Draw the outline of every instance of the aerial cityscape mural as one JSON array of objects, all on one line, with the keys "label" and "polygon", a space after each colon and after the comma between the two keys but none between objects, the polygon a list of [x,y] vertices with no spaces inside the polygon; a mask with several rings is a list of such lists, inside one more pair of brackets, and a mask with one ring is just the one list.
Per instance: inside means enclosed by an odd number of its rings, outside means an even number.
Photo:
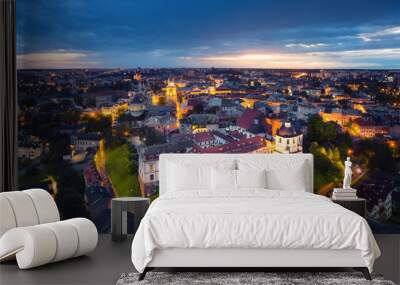
[{"label": "aerial cityscape mural", "polygon": [[330,196],[333,188],[341,186],[345,160],[349,155],[353,162],[353,186],[359,196],[367,200],[368,221],[375,233],[400,233],[400,3],[396,1],[337,1],[331,3],[320,1],[155,1],[102,0],[38,1],[18,0],[17,5],[17,28],[19,127],[18,157],[19,161],[19,189],[38,187],[46,189],[54,196],[63,218],[86,216],[93,220],[100,232],[110,232],[110,201],[115,196],[143,196],[155,199],[158,194],[158,160],[161,153],[312,153],[314,157],[314,193]]}]

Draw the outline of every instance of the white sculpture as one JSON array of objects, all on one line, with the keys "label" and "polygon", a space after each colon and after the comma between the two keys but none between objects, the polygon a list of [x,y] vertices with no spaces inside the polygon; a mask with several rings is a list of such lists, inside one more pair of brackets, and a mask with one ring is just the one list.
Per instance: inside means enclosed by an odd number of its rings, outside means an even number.
[{"label": "white sculpture", "polygon": [[344,164],[345,164],[344,176],[343,183],[343,189],[353,189],[351,188],[352,172],[352,162],[350,161],[350,157],[347,157],[347,158]]}]

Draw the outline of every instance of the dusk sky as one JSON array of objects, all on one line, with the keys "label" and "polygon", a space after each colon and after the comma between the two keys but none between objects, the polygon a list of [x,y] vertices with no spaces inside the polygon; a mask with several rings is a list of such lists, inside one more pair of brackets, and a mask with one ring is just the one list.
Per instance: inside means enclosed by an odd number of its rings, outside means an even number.
[{"label": "dusk sky", "polygon": [[44,0],[17,0],[17,47],[19,68],[92,68],[177,67],[245,67],[268,68],[356,68],[389,69],[400,68],[400,0],[337,0],[333,1],[313,0],[281,0],[277,1],[259,0],[180,0]]}]

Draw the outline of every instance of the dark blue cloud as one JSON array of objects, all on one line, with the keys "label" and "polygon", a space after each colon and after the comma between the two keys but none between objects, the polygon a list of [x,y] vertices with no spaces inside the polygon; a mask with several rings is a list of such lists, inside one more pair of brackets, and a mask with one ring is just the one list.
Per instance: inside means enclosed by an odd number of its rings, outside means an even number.
[{"label": "dark blue cloud", "polygon": [[221,54],[231,54],[257,51],[302,53],[306,50],[326,50],[333,51],[355,49],[393,48],[400,47],[400,34],[395,33],[387,36],[378,36],[376,40],[364,41],[358,35],[400,26],[400,0],[371,1],[351,0],[344,1],[286,0],[277,1],[253,0],[248,1],[240,0],[203,0],[199,1],[171,0],[70,0],[62,1],[34,0],[17,0],[17,13],[18,54],[57,52],[85,52],[90,59],[104,66],[154,66],[195,65],[200,63],[178,60],[183,57],[199,58]]}]

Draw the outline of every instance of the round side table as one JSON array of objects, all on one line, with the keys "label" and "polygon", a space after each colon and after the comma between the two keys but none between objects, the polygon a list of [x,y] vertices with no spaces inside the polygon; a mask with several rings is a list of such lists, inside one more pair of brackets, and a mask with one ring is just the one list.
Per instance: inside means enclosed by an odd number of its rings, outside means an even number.
[{"label": "round side table", "polygon": [[119,198],[113,198],[111,204],[111,223],[112,241],[122,241],[126,239],[127,235],[127,212],[134,214],[134,234],[136,232],[141,220],[144,216],[149,206],[150,202],[150,198],[134,197],[121,197]]}]

